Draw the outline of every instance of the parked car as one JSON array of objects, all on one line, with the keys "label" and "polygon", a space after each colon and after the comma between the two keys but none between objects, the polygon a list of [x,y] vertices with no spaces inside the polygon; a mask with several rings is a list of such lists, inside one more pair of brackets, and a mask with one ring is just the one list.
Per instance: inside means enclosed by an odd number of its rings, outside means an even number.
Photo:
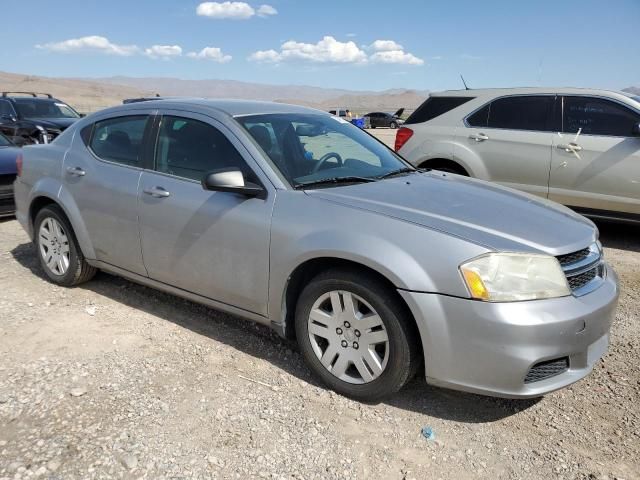
[{"label": "parked car", "polygon": [[344,119],[351,119],[352,115],[349,109],[347,109],[343,107],[339,107],[328,111],[331,115],[337,116]]},{"label": "parked car", "polygon": [[569,88],[517,88],[502,89],[449,91],[431,95],[407,120],[404,128],[399,130],[396,137],[396,150],[413,165],[437,169],[492,181],[562,203],[590,216],[640,222],[640,97],[613,91]]},{"label": "parked car", "polygon": [[395,129],[404,124],[404,122],[401,117],[404,111],[404,108],[401,108],[394,113],[384,112],[372,112],[363,116],[369,119],[370,128],[385,127]]},{"label": "parked car", "polygon": [[15,214],[14,191],[13,184],[15,180],[17,172],[21,150],[8,139],[0,133],[0,218]]},{"label": "parked car", "polygon": [[19,146],[30,144],[49,143],[74,122],[82,116],[72,108],[72,107],[48,94],[41,94],[33,92],[2,92],[0,99],[0,132],[6,136],[14,143]]},{"label": "parked car", "polygon": [[423,364],[430,384],[504,397],[534,397],[570,384],[586,376],[607,349],[609,331],[618,297],[618,277],[604,259],[594,223],[558,204],[463,176],[417,171],[373,137],[343,120],[308,108],[277,103],[199,100],[154,100],[107,109],[76,122],[52,144],[25,147],[23,168],[15,184],[18,219],[35,243],[39,261],[47,277],[57,285],[72,286],[91,279],[97,268],[268,325],[287,338],[296,339],[308,366],[333,390],[357,399],[372,401],[398,391]]}]

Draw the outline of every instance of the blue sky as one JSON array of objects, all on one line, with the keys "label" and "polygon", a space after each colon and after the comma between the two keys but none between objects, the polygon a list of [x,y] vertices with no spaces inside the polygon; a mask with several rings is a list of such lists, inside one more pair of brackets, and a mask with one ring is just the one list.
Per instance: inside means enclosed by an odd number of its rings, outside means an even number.
[{"label": "blue sky", "polygon": [[[640,49],[637,36],[640,25],[640,0],[576,1],[451,1],[272,0],[227,3],[184,0],[133,0],[123,1],[29,0],[29,13],[4,16],[0,33],[0,71],[52,76],[95,77],[122,75],[131,76],[165,76],[194,79],[213,78],[276,84],[298,84],[355,89],[380,90],[390,88],[408,88],[437,90],[460,87],[460,72],[472,87],[540,85],[587,86],[619,89],[640,83]],[[0,0],[0,8],[14,9],[15,1]]]}]

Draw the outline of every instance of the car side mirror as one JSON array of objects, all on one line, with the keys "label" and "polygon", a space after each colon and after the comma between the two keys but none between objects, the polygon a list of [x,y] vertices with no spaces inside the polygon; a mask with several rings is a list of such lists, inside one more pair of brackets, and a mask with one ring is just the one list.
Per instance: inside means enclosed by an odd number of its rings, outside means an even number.
[{"label": "car side mirror", "polygon": [[265,194],[264,189],[259,185],[249,182],[245,182],[243,173],[238,168],[227,168],[213,171],[206,173],[202,181],[202,187],[206,190],[213,191],[230,192],[235,193],[249,197],[259,197]]},{"label": "car side mirror", "polygon": [[86,117],[86,114],[85,113],[81,113],[79,114],[80,118],[82,118]]},{"label": "car side mirror", "polygon": [[640,123],[637,123],[633,126],[632,131],[632,135],[635,136],[640,136]]}]

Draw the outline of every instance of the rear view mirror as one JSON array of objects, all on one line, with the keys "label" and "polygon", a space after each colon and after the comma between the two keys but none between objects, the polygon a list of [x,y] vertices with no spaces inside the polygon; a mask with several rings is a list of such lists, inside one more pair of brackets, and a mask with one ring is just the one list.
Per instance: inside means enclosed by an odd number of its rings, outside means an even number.
[{"label": "rear view mirror", "polygon": [[322,135],[326,132],[326,129],[320,126],[316,125],[305,124],[301,124],[296,127],[296,134],[299,136],[305,136],[310,137]]},{"label": "rear view mirror", "polygon": [[635,136],[640,136],[640,123],[637,123],[633,126],[632,131],[632,135]]},{"label": "rear view mirror", "polygon": [[202,186],[205,190],[214,191],[231,192],[236,193],[250,197],[262,196],[264,192],[263,188],[256,184],[249,182],[245,182],[244,176],[240,170],[235,168],[227,168],[208,172],[204,177],[202,181]]}]

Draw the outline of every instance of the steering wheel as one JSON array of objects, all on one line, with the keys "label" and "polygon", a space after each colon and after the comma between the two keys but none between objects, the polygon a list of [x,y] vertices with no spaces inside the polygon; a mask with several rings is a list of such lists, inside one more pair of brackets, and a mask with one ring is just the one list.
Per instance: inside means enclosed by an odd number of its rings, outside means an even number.
[{"label": "steering wheel", "polygon": [[315,173],[319,171],[329,159],[334,158],[338,161],[340,165],[344,165],[344,161],[342,158],[338,153],[334,152],[329,152],[321,157],[313,168],[312,173]]}]

